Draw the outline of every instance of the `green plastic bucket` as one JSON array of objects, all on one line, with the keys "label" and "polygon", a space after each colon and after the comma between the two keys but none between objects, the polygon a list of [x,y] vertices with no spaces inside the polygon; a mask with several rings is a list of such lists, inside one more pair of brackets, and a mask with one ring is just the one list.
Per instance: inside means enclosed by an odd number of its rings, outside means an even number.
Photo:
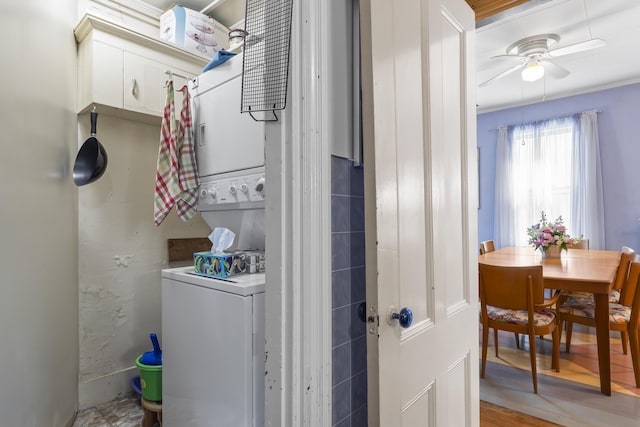
[{"label": "green plastic bucket", "polygon": [[162,365],[148,365],[140,363],[141,355],[136,360],[136,365],[140,372],[140,382],[143,398],[148,401],[162,401]]}]

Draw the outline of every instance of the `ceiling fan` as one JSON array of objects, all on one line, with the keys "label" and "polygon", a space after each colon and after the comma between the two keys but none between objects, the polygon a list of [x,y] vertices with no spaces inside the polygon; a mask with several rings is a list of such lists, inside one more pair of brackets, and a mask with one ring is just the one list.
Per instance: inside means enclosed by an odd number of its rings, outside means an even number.
[{"label": "ceiling fan", "polygon": [[510,45],[506,49],[506,54],[491,57],[491,59],[500,58],[518,59],[519,63],[503,71],[484,82],[478,86],[483,87],[518,70],[522,70],[522,78],[526,81],[534,81],[542,78],[546,70],[552,77],[559,78],[563,78],[570,74],[569,71],[553,62],[554,58],[573,54],[584,51],[601,47],[605,45],[605,41],[601,39],[597,38],[573,44],[555,49],[551,49],[560,41],[560,36],[556,34],[540,34],[521,39]]}]

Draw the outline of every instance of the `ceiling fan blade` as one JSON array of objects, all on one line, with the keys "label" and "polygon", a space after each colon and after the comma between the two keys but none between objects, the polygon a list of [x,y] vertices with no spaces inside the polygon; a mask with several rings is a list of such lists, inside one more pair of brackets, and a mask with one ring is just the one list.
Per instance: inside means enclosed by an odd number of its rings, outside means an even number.
[{"label": "ceiling fan blade", "polygon": [[561,79],[568,76],[571,73],[566,69],[549,60],[544,60],[540,62],[542,62],[546,72],[547,72],[553,77],[557,79]]},{"label": "ceiling fan blade", "polygon": [[499,55],[491,56],[490,59],[499,59],[506,58],[515,59],[524,60],[523,56],[517,55],[506,54],[503,54]]},{"label": "ceiling fan blade", "polygon": [[557,57],[576,53],[587,50],[598,48],[603,46],[607,43],[604,40],[597,38],[582,42],[581,42],[556,49],[546,52],[545,56],[552,57]]},{"label": "ceiling fan blade", "polygon": [[496,80],[504,77],[524,67],[526,63],[521,63],[506,70],[498,74],[486,81],[480,84],[479,87],[483,87]]}]

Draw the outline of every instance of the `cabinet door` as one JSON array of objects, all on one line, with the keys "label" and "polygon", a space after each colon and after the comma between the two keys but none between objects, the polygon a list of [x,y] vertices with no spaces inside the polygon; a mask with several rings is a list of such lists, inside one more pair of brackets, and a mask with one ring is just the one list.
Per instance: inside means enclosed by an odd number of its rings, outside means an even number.
[{"label": "cabinet door", "polygon": [[87,105],[93,102],[118,108],[121,108],[123,104],[122,88],[123,53],[122,49],[99,42],[95,42],[92,49],[85,58],[84,70],[88,70],[90,72],[82,73],[80,85],[79,97],[81,105]]},{"label": "cabinet door", "polygon": [[124,56],[124,109],[158,115],[162,113],[163,104],[165,100],[165,93],[164,84],[167,76],[165,75],[166,68],[161,64],[125,51]]},{"label": "cabinet door", "polygon": [[[167,71],[174,71],[180,74],[184,73],[173,69],[170,66],[124,51],[124,109],[156,115],[161,115],[166,99],[166,83],[169,78]],[[175,102],[176,116],[180,112],[183,96],[178,90],[186,84],[185,78],[174,75]]]}]

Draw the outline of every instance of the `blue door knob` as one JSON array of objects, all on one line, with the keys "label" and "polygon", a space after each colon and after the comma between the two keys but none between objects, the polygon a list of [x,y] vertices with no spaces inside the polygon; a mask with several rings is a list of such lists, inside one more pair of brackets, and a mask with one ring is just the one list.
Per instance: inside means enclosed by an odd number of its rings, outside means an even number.
[{"label": "blue door knob", "polygon": [[406,307],[401,309],[399,313],[395,313],[395,312],[391,314],[392,319],[396,320],[395,319],[399,320],[399,323],[402,328],[408,328],[412,323],[413,317],[412,310]]}]

